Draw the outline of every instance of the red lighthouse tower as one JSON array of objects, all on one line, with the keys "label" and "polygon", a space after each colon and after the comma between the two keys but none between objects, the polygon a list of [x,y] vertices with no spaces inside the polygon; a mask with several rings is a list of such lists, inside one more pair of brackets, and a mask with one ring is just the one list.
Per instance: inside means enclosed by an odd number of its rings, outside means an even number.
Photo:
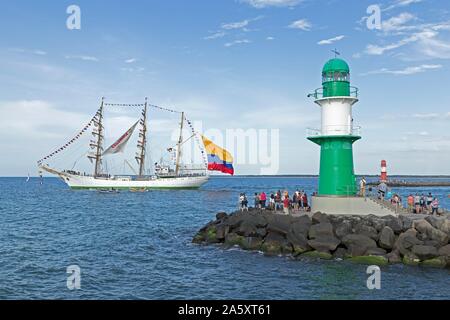
[{"label": "red lighthouse tower", "polygon": [[385,184],[388,180],[387,171],[387,164],[386,160],[382,160],[381,163],[381,171],[380,182],[385,182]]}]

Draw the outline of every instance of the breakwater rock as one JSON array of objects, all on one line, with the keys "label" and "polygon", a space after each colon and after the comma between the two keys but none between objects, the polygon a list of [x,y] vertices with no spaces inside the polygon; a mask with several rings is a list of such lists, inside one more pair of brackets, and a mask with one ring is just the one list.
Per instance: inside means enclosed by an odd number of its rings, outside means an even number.
[{"label": "breakwater rock", "polygon": [[305,257],[316,257],[324,259],[349,259],[358,263],[381,265],[399,263],[437,267],[450,267],[450,219],[430,216],[420,220],[410,216],[388,217],[368,216],[337,216],[318,213],[311,215],[282,215],[260,210],[252,210],[248,212],[236,212],[232,214],[218,213],[215,220],[209,223],[200,230],[192,241],[198,244],[220,244],[227,248],[238,246],[245,250],[261,251],[268,255],[289,255],[296,258]]}]

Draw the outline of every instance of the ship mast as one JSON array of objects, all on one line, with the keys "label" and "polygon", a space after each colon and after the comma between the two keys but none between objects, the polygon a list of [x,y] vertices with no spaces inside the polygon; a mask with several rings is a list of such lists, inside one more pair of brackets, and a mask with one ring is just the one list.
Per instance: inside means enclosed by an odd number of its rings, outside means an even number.
[{"label": "ship mast", "polygon": [[182,112],[180,128],[180,135],[177,147],[177,151],[176,168],[176,174],[178,177],[180,170],[180,164],[182,153],[181,147],[183,142],[183,138],[184,120],[184,112]]},{"label": "ship mast", "polygon": [[103,143],[104,139],[103,120],[104,98],[104,96],[102,99],[101,106],[98,112],[98,118],[96,124],[97,126],[98,124],[98,130],[99,131],[92,133],[97,136],[97,140],[96,144],[91,145],[91,146],[96,148],[96,152],[94,157],[91,158],[95,159],[95,162],[94,177],[98,177],[101,173],[102,169],[102,163]]},{"label": "ship mast", "polygon": [[140,136],[141,140],[139,141],[138,142],[138,148],[140,149],[140,153],[137,155],[136,159],[139,164],[139,178],[143,177],[145,173],[145,159],[146,155],[147,135],[147,112],[148,100],[146,97],[144,108],[142,114],[143,118],[141,120],[142,130],[141,128]]}]

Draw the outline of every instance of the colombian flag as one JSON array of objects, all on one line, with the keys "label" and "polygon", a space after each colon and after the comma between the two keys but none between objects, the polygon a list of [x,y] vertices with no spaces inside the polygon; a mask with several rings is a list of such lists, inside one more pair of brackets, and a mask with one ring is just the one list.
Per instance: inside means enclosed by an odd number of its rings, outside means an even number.
[{"label": "colombian flag", "polygon": [[203,142],[208,156],[208,170],[213,171],[219,171],[227,174],[234,175],[233,158],[231,154],[226,150],[216,145],[209,139],[202,135]]}]

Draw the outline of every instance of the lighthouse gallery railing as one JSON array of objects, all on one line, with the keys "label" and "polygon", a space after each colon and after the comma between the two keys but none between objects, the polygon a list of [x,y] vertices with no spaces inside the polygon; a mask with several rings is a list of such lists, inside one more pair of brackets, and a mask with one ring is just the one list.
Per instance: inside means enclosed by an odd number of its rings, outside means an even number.
[{"label": "lighthouse gallery railing", "polygon": [[[316,99],[320,99],[324,98],[324,91],[323,87],[321,88],[316,89],[314,93],[308,94],[308,98],[313,97]],[[350,97],[357,98],[359,97],[359,89],[356,87],[351,86],[350,89]]]},{"label": "lighthouse gallery railing", "polygon": [[307,129],[307,136],[312,137],[327,135],[326,132],[333,132],[333,135],[349,135],[360,136],[362,131],[362,127],[358,126],[336,126],[330,125],[332,126],[328,126],[324,127],[322,132],[322,129],[308,128]]}]

